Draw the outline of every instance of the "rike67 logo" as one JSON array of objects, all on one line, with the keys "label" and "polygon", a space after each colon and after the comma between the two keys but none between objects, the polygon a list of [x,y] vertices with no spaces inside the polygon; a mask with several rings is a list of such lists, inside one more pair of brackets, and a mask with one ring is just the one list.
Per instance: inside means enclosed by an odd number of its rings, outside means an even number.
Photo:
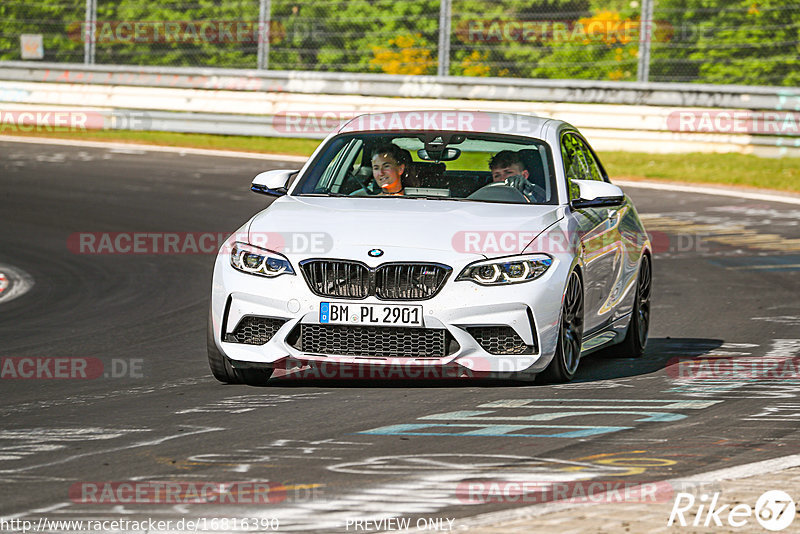
[{"label": "rike67 logo", "polygon": [[667,525],[684,527],[688,526],[719,527],[727,526],[734,527],[747,527],[747,531],[753,531],[753,518],[765,529],[771,531],[782,531],[791,525],[796,514],[796,503],[788,493],[780,490],[770,490],[763,493],[757,500],[753,507],[745,503],[740,503],[733,506],[729,503],[720,502],[720,493],[716,492],[711,497],[704,493],[697,499],[690,493],[677,493]]}]

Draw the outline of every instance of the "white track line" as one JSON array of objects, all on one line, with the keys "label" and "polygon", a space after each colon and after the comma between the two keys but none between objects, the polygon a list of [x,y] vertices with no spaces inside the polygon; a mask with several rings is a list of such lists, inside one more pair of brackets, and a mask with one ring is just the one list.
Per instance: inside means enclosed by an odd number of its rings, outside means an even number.
[{"label": "white track line", "polygon": [[0,469],[0,474],[15,474],[66,463],[76,460],[96,455],[100,455],[129,450],[135,448],[148,447],[161,444],[168,441],[189,436],[213,432],[218,432],[226,429],[218,427],[205,427],[193,425],[179,425],[180,427],[192,430],[151,439],[94,451],[89,451],[82,453],[78,453],[62,458],[51,460],[43,463],[16,468]]},{"label": "white track line", "polygon": [[659,182],[614,180],[613,183],[622,187],[628,187],[677,192],[683,192],[757,200],[772,202],[777,202],[800,205],[800,196],[794,196],[790,193],[764,193],[750,192],[743,189],[729,189],[721,187],[709,187],[690,185],[677,183],[675,184],[668,184]]},{"label": "white track line", "polygon": [[[776,473],[783,470],[800,466],[800,454],[793,455],[720,469],[686,477],[670,479],[662,482],[673,484],[692,482],[700,482],[730,480],[734,480],[767,474]],[[547,514],[578,507],[601,504],[603,500],[599,498],[593,502],[557,502],[540,505],[534,505],[522,508],[488,513],[457,520],[460,527],[467,530],[471,528],[538,517]]]},{"label": "white track line", "polygon": [[[271,154],[264,154],[226,150],[220,150],[189,148],[141,144],[42,138],[34,138],[0,135],[0,141],[36,144],[43,144],[124,150],[132,149],[145,151],[225,157],[254,159],[275,161],[298,162],[303,163],[307,161],[307,157],[291,155]],[[615,184],[623,187],[627,187],[722,196],[800,205],[800,196],[793,196],[789,193],[759,193],[738,189],[719,187],[706,187],[676,183],[670,184],[659,182],[618,180],[614,180]]]}]

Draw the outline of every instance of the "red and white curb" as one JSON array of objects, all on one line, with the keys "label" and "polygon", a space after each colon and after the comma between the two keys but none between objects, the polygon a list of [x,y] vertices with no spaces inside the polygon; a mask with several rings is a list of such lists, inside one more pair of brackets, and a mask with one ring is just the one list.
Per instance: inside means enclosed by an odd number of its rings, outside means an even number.
[{"label": "red and white curb", "polygon": [[22,295],[30,290],[34,284],[33,278],[25,272],[15,267],[0,264],[0,304],[10,301]]}]

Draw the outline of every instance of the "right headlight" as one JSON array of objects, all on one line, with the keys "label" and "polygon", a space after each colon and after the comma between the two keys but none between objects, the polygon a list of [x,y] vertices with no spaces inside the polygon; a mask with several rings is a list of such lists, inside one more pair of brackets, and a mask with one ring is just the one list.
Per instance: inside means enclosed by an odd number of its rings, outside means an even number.
[{"label": "right headlight", "polygon": [[275,277],[285,274],[295,274],[289,260],[280,254],[245,243],[236,242],[231,249],[230,260],[232,267],[242,272],[250,274],[268,277]]},{"label": "right headlight", "polygon": [[533,254],[508,257],[482,261],[467,265],[455,280],[460,281],[471,281],[483,285],[500,285],[527,282],[535,279],[543,275],[553,263],[553,259],[549,256],[544,254]]}]

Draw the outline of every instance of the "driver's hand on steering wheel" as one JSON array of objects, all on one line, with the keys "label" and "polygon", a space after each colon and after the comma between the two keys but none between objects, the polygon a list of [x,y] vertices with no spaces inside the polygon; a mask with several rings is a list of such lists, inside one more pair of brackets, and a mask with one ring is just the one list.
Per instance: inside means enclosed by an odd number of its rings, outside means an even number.
[{"label": "driver's hand on steering wheel", "polygon": [[535,201],[539,195],[537,193],[537,187],[529,181],[522,175],[518,174],[518,175],[509,176],[504,180],[504,184],[508,186],[513,187],[518,190],[530,199]]},{"label": "driver's hand on steering wheel", "polygon": [[533,193],[533,185],[523,176],[518,174],[505,178],[505,184],[509,186],[513,187],[524,193]]}]

